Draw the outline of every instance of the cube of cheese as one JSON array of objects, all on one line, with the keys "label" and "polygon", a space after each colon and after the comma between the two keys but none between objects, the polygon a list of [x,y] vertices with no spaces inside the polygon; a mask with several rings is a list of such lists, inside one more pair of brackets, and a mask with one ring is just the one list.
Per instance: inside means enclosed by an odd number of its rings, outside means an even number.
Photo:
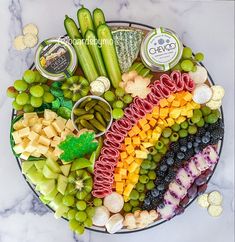
[{"label": "cube of cheese", "polygon": [[169,108],[160,108],[160,117],[163,118],[168,116],[169,112]]},{"label": "cube of cheese", "polygon": [[75,129],[75,128],[72,121],[71,120],[70,118],[66,123],[66,128],[67,128],[71,131],[73,132]]},{"label": "cube of cheese", "polygon": [[54,135],[53,140],[57,141],[61,141],[61,137],[57,136],[55,136]]},{"label": "cube of cheese", "polygon": [[176,119],[180,116],[181,112],[181,109],[180,108],[176,108],[171,111],[170,112],[169,116],[174,119]]},{"label": "cube of cheese", "polygon": [[41,153],[39,153],[39,152],[35,150],[32,154],[31,152],[31,156],[39,158],[37,157],[41,157]]},{"label": "cube of cheese", "polygon": [[160,107],[163,107],[161,108],[167,107],[169,103],[168,102],[166,98],[162,98],[159,102]]},{"label": "cube of cheese", "polygon": [[51,122],[55,119],[57,118],[55,117],[59,116],[54,112],[52,110],[46,109],[44,111],[44,117],[46,121],[51,121]]},{"label": "cube of cheese", "polygon": [[185,94],[183,98],[184,100],[188,102],[192,100],[192,94],[189,92],[185,92]]},{"label": "cube of cheese", "polygon": [[50,147],[45,155],[44,153],[45,157],[53,159],[54,161],[58,160],[58,156],[55,156],[53,152],[54,150],[51,148]]},{"label": "cube of cheese", "polygon": [[149,123],[153,128],[155,126],[157,122],[156,119],[152,118],[153,119],[150,119]]},{"label": "cube of cheese", "polygon": [[32,153],[37,150],[38,143],[34,140],[32,141],[30,141],[26,147],[25,150],[27,152]]},{"label": "cube of cheese", "polygon": [[169,127],[170,127],[175,123],[174,119],[170,118],[167,118],[166,120]]},{"label": "cube of cheese", "polygon": [[28,124],[30,127],[36,124],[38,119],[39,118],[33,117],[28,119]]},{"label": "cube of cheese", "polygon": [[134,187],[134,184],[129,183],[124,190],[123,195],[129,197],[129,196],[131,192]]},{"label": "cube of cheese", "polygon": [[45,155],[47,152],[49,148],[49,147],[39,144],[37,146],[37,151],[42,154]]},{"label": "cube of cheese", "polygon": [[28,127],[21,129],[18,131],[19,137],[22,137],[20,138],[28,136],[30,132],[30,128]]},{"label": "cube of cheese", "polygon": [[135,134],[135,135],[139,134],[140,130],[141,131],[139,127],[136,125],[134,126],[133,126],[132,130]]},{"label": "cube of cheese", "polygon": [[140,150],[135,150],[135,152],[136,158],[145,159],[147,159],[148,152]]},{"label": "cube of cheese", "polygon": [[31,131],[28,136],[28,137],[31,141],[36,140],[38,139],[39,135],[39,134],[33,131]]},{"label": "cube of cheese", "polygon": [[131,145],[131,138],[127,137],[125,139],[125,145]]},{"label": "cube of cheese", "polygon": [[175,100],[175,96],[176,95],[172,94],[167,98],[167,100],[169,103],[173,102],[174,98]]},{"label": "cube of cheese", "polygon": [[152,114],[151,113],[147,113],[149,114],[145,114],[147,115],[145,116],[147,120],[153,119],[152,118]]},{"label": "cube of cheese", "polygon": [[50,146],[53,147],[57,147],[60,143],[61,142],[57,140],[53,140],[52,142],[51,140]]},{"label": "cube of cheese", "polygon": [[45,146],[49,146],[51,142],[51,140],[46,137],[42,135],[41,135],[38,140],[38,144],[39,143]]},{"label": "cube of cheese", "polygon": [[62,152],[58,147],[56,147],[53,152],[54,155],[58,157],[62,154],[63,150]]},{"label": "cube of cheese", "polygon": [[118,182],[116,181],[122,181],[122,178],[120,174],[114,174],[114,181]]},{"label": "cube of cheese", "polygon": [[181,105],[180,101],[176,100],[175,100],[172,102],[172,106],[175,107],[180,107],[180,103]]},{"label": "cube of cheese", "polygon": [[23,153],[25,149],[22,144],[22,143],[18,144],[13,147],[14,152],[17,154]]},{"label": "cube of cheese", "polygon": [[139,124],[142,128],[146,123],[147,125],[147,121],[146,118],[143,118],[139,120]]},{"label": "cube of cheese", "polygon": [[141,141],[140,142],[140,137],[136,136],[132,138],[133,145],[137,145],[136,146],[140,145]]},{"label": "cube of cheese", "polygon": [[47,126],[49,126],[50,125],[52,121],[44,119],[42,121],[42,125]]},{"label": "cube of cheese", "polygon": [[25,151],[26,152],[23,152],[20,156],[20,158],[24,160],[28,160],[28,159],[30,155],[30,153]]},{"label": "cube of cheese", "polygon": [[121,160],[125,160],[123,159],[127,158],[127,156],[128,156],[126,152],[121,152],[120,155],[121,156]]},{"label": "cube of cheese", "polygon": [[119,183],[117,180],[116,184],[115,189],[116,187],[116,191],[119,193],[123,193],[122,192],[124,188],[124,186],[123,182],[120,181]]},{"label": "cube of cheese", "polygon": [[142,141],[143,140],[147,137],[147,136],[145,132],[146,131],[141,131],[139,134],[139,135]]},{"label": "cube of cheese", "polygon": [[55,129],[59,134],[64,130],[65,126],[65,124],[62,119],[57,118],[53,123],[52,121],[52,124]]},{"label": "cube of cheese", "polygon": [[51,137],[57,136],[57,132],[55,130],[52,125],[50,125],[48,126],[43,129],[45,133],[48,138],[53,138]]},{"label": "cube of cheese", "polygon": [[31,131],[33,131],[37,133],[40,133],[42,129],[42,124],[40,123],[36,123],[31,127]]},{"label": "cube of cheese", "polygon": [[133,146],[131,145],[130,145],[126,147],[126,150],[128,154],[130,154],[134,152],[135,150]]},{"label": "cube of cheese", "polygon": [[20,120],[14,123],[13,125],[13,129],[15,130],[19,130],[24,128],[24,126],[22,122],[23,121],[21,118]]},{"label": "cube of cheese", "polygon": [[148,142],[143,142],[142,144],[144,148],[148,148],[153,146],[153,144]]},{"label": "cube of cheese", "polygon": [[143,128],[141,128],[145,131],[147,131],[151,128],[149,124],[145,124]]},{"label": "cube of cheese", "polygon": [[129,156],[125,159],[126,163],[130,164],[134,161],[134,157],[133,156]]},{"label": "cube of cheese", "polygon": [[23,118],[25,119],[29,119],[33,117],[38,118],[38,116],[36,112],[32,112],[30,113],[24,113]]},{"label": "cube of cheese", "polygon": [[124,163],[121,161],[119,161],[116,166],[117,167],[119,167],[120,168],[124,166]]},{"label": "cube of cheese", "polygon": [[19,135],[18,131],[16,131],[12,133],[12,136],[14,140],[15,144],[18,144],[22,142],[22,140],[20,136]]}]

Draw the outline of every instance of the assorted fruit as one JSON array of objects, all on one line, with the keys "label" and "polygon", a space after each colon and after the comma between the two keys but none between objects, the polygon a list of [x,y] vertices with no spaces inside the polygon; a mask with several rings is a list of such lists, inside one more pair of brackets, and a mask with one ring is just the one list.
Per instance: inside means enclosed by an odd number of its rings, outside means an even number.
[{"label": "assorted fruit", "polygon": [[[202,53],[193,54],[191,48],[179,46],[177,63],[173,64],[164,54],[160,65],[156,56],[149,62],[143,55],[146,45],[146,39],[151,37],[152,32],[146,35],[145,31],[128,27],[109,27],[106,23],[104,13],[98,8],[91,12],[83,6],[77,12],[78,25],[74,20],[66,15],[64,22],[64,26],[71,44],[68,49],[72,48],[78,59],[79,67],[63,47],[63,43],[52,42],[48,52],[40,61],[44,62],[45,70],[28,70],[24,72],[23,77],[7,89],[7,96],[14,98],[13,105],[17,117],[12,120],[11,133],[11,145],[15,156],[20,158],[22,171],[28,181],[33,184],[42,201],[54,210],[56,219],[62,217],[69,221],[69,227],[78,234],[82,234],[85,228],[98,226],[110,233],[116,233],[122,229],[137,230],[149,226],[160,219],[167,220],[183,212],[186,206],[198,196],[198,204],[207,210],[210,215],[216,217],[222,213],[222,195],[216,191],[206,194],[207,184],[219,159],[218,145],[224,134],[224,127],[220,109],[225,92],[222,86],[209,84],[207,70],[199,63],[205,58]],[[154,55],[175,44],[172,31],[158,28],[148,50]],[[24,35],[15,39],[15,47],[19,49],[34,46],[38,31],[35,25],[29,24],[23,28]],[[165,39],[167,30],[170,38]],[[73,65],[70,72],[66,67]],[[52,76],[59,73],[60,77]]]}]

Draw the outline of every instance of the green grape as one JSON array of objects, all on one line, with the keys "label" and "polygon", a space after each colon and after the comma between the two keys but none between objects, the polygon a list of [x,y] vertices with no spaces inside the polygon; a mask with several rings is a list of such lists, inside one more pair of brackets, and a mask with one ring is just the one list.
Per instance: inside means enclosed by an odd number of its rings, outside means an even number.
[{"label": "green grape", "polygon": [[113,108],[112,114],[114,119],[118,119],[122,118],[124,114],[123,110],[119,108],[115,108],[114,110]]},{"label": "green grape", "polygon": [[14,99],[14,101],[12,103],[13,108],[17,111],[19,111],[23,109],[23,106],[18,104],[17,103]]},{"label": "green grape", "polygon": [[[184,129],[181,129],[178,133],[180,138],[182,138],[187,137],[188,133],[188,131]],[[192,127],[191,125],[190,127]]]},{"label": "green grape", "polygon": [[104,97],[106,101],[111,102],[115,100],[115,95],[112,91],[108,91],[104,93]]},{"label": "green grape", "polygon": [[85,212],[87,213],[88,217],[92,218],[94,216],[95,212],[95,208],[94,207],[90,207],[90,206],[86,208]]},{"label": "green grape", "polygon": [[172,69],[173,70],[174,70],[182,71],[181,65],[179,63],[175,65]]},{"label": "green grape", "polygon": [[132,103],[133,99],[131,95],[125,95],[123,98],[123,102],[126,104],[128,104]]},{"label": "green grape", "polygon": [[82,211],[86,209],[86,202],[84,201],[77,201],[76,206],[78,210]]},{"label": "green grape", "polygon": [[160,139],[161,143],[162,141],[164,145],[166,145],[170,142],[169,138],[167,138],[161,137]]},{"label": "green grape", "polygon": [[37,108],[41,106],[43,102],[42,99],[43,98],[31,96],[30,100],[30,104],[34,107]]},{"label": "green grape", "polygon": [[146,169],[144,170],[150,169],[151,165],[151,161],[147,160],[144,160],[141,164],[141,168]]},{"label": "green grape", "polygon": [[171,128],[167,127],[169,128],[165,128],[162,133],[162,136],[166,138],[170,137],[172,132]]},{"label": "green grape", "polygon": [[181,67],[184,71],[188,72],[191,71],[194,65],[192,61],[190,60],[183,60],[181,63]]},{"label": "green grape", "polygon": [[129,212],[131,211],[132,207],[133,206],[129,203],[125,203],[123,207],[123,210],[128,213]]},{"label": "green grape", "polygon": [[161,159],[162,155],[159,153],[158,153],[153,156],[153,160],[156,162],[159,162]]},{"label": "green grape", "polygon": [[50,87],[48,85],[44,84],[40,86],[44,87],[43,88],[45,92],[49,92],[50,91]]},{"label": "green grape", "polygon": [[145,185],[139,182],[135,185],[137,186],[135,187],[138,192],[143,192],[145,189]]},{"label": "green grape", "polygon": [[35,76],[35,82],[36,82],[40,83],[41,79],[41,74],[36,70],[35,72],[34,70]]},{"label": "green grape", "polygon": [[30,94],[35,97],[42,97],[44,93],[44,90],[42,86],[38,85],[33,85],[35,86],[30,87]]},{"label": "green grape", "polygon": [[145,193],[140,193],[139,200],[139,201],[143,202],[145,198]]},{"label": "green grape", "polygon": [[84,222],[85,227],[92,227],[93,223],[91,218],[88,217]]},{"label": "green grape", "polygon": [[167,150],[167,148],[168,147],[164,146],[159,150],[159,153],[164,154],[162,155],[166,154]]},{"label": "green grape", "polygon": [[180,126],[181,126],[182,129],[187,129],[188,127],[188,123],[189,122],[185,121],[183,122],[182,122]]},{"label": "green grape", "polygon": [[220,113],[219,109],[215,109],[217,110],[212,110],[213,115],[214,114],[219,118],[221,114]]},{"label": "green grape", "polygon": [[113,103],[113,108],[118,108],[122,109],[124,107],[124,103],[120,100],[118,100]]},{"label": "green grape", "polygon": [[84,191],[78,191],[76,194],[77,199],[82,200],[86,198],[84,197],[86,197],[88,193],[87,192],[83,190]]},{"label": "green grape", "polygon": [[153,155],[157,154],[157,149],[156,151],[155,147],[151,147],[150,146],[149,151],[152,156],[152,160],[153,159]]},{"label": "green grape", "polygon": [[49,92],[45,92],[43,96],[43,102],[48,103],[52,103],[54,100],[54,96]]},{"label": "green grape", "polygon": [[93,203],[95,207],[101,206],[102,204],[102,199],[98,198],[94,198]]},{"label": "green grape", "polygon": [[129,203],[134,207],[140,206],[139,205],[139,200],[130,200]]},{"label": "green grape", "polygon": [[155,171],[151,170],[150,172],[149,170],[148,176],[150,180],[155,180],[156,179],[156,175]]},{"label": "green grape", "polygon": [[197,127],[194,125],[192,125],[188,127],[188,133],[191,134],[196,134],[197,132]]},{"label": "green grape", "polygon": [[30,84],[35,82],[36,79],[36,75],[34,71],[30,70],[26,70],[23,75],[23,79],[28,83]]},{"label": "green grape", "polygon": [[189,47],[184,47],[183,49],[182,58],[186,59],[190,59],[192,56],[192,49]]},{"label": "green grape", "polygon": [[146,188],[149,190],[152,190],[155,186],[154,182],[152,180],[150,181],[146,184]]},{"label": "green grape", "polygon": [[23,91],[27,90],[28,86],[28,84],[23,80],[16,80],[14,83],[14,88],[18,91]]},{"label": "green grape", "polygon": [[199,62],[203,61],[204,59],[204,54],[200,52],[198,53],[196,53],[195,56],[195,60]]},{"label": "green grape", "polygon": [[158,150],[159,150],[164,147],[164,144],[160,141],[159,141],[155,144],[155,148]]},{"label": "green grape", "polygon": [[78,222],[74,219],[73,219],[69,221],[69,226],[72,231],[75,231],[76,230],[78,226],[80,226],[79,222]]},{"label": "green grape", "polygon": [[180,129],[180,125],[176,123],[175,124],[171,126],[171,129],[176,132],[178,132]]},{"label": "green grape", "polygon": [[75,209],[70,209],[67,214],[67,216],[69,220],[74,219],[77,212]]},{"label": "green grape", "polygon": [[138,200],[139,196],[139,194],[137,190],[133,189],[131,192],[129,198],[130,196],[130,199],[134,200]]},{"label": "green grape", "polygon": [[157,163],[155,162],[151,162],[151,165],[150,170],[155,170],[157,166]]},{"label": "green grape", "polygon": [[206,118],[205,121],[210,124],[216,123],[218,119],[217,115],[213,113],[209,114]]},{"label": "green grape", "polygon": [[17,95],[16,100],[17,104],[22,105],[22,106],[26,104],[27,104],[27,103],[29,99],[29,95],[26,93],[21,93]]},{"label": "green grape", "polygon": [[82,211],[78,211],[75,216],[75,219],[79,222],[83,222],[87,219],[87,215],[86,212]]},{"label": "green grape", "polygon": [[199,127],[203,127],[205,123],[204,119],[202,118],[199,120],[200,121],[195,124]]},{"label": "green grape", "polygon": [[179,134],[175,132],[173,132],[170,137],[171,142],[176,142],[179,138]]},{"label": "green grape", "polygon": [[146,175],[140,175],[139,180],[140,183],[144,184],[148,183],[149,179],[150,178]]},{"label": "green grape", "polygon": [[79,223],[79,227],[78,225],[75,231],[75,233],[77,233],[79,235],[83,234],[85,230],[84,226],[80,224]]},{"label": "green grape", "polygon": [[123,88],[119,87],[115,90],[115,93],[118,98],[119,97],[123,97],[125,94],[125,92]]},{"label": "green grape", "polygon": [[151,161],[152,159],[152,155],[150,154],[147,155],[147,160]]},{"label": "green grape", "polygon": [[8,87],[7,92],[7,96],[11,98],[16,98],[16,97],[19,93],[13,86],[9,86],[11,87]]},{"label": "green grape", "polygon": [[24,104],[23,111],[27,113],[32,112],[34,111],[34,107],[31,106],[33,105],[27,104],[25,106]]},{"label": "green grape", "polygon": [[90,193],[88,194],[87,195],[84,199],[85,202],[86,200],[86,202],[90,200],[92,197]]},{"label": "green grape", "polygon": [[66,195],[68,196],[64,196],[62,200],[63,204],[66,206],[73,206],[73,205],[75,201],[74,197],[71,195]]},{"label": "green grape", "polygon": [[201,109],[202,115],[205,116],[209,115],[211,113],[211,109],[209,107],[205,106],[204,105]]},{"label": "green grape", "polygon": [[140,169],[139,173],[142,175],[149,173],[148,172],[148,170],[141,168]]},{"label": "green grape", "polygon": [[192,69],[192,72],[196,72],[197,70],[197,66],[195,64]]},{"label": "green grape", "polygon": [[204,115],[202,115],[202,111],[200,109],[196,109],[193,111],[193,115],[199,116],[200,118]]}]

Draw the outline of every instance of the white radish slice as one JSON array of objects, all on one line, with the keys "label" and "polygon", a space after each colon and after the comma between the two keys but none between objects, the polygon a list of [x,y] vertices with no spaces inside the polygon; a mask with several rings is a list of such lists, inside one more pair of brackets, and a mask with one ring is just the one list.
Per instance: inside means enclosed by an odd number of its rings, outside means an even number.
[{"label": "white radish slice", "polygon": [[23,50],[26,48],[26,44],[25,46],[23,39],[24,39],[24,36],[22,35],[20,35],[16,37],[13,42],[14,48],[17,50]]},{"label": "white radish slice", "polygon": [[199,104],[202,104],[206,103],[211,99],[212,95],[212,91],[210,87],[208,85],[204,84],[200,84],[198,85],[197,85],[193,92],[193,101]]},{"label": "white radish slice", "polygon": [[212,100],[219,101],[224,97],[225,91],[223,87],[219,85],[215,85],[211,87],[213,93],[212,96]]},{"label": "white radish slice", "polygon": [[96,81],[99,81],[103,83],[105,88],[105,91],[108,91],[110,88],[110,81],[107,77],[103,76],[101,76],[97,78]]},{"label": "white radish slice", "polygon": [[97,226],[104,226],[107,222],[109,220],[110,214],[107,208],[103,206],[99,206],[101,207],[96,207],[95,209],[95,213],[93,217],[92,218],[93,224]]},{"label": "white radish slice", "polygon": [[108,232],[112,234],[115,233],[120,230],[123,226],[124,217],[121,214],[117,213],[119,214],[115,214],[111,216],[105,225],[106,228]]},{"label": "white radish slice", "polygon": [[206,103],[206,106],[213,110],[215,110],[219,108],[220,108],[221,104],[222,106],[222,101],[220,100],[216,101],[214,100],[210,100],[210,101]]},{"label": "white radish slice", "polygon": [[221,215],[223,211],[223,208],[221,206],[211,205],[208,207],[208,211],[209,215],[211,215],[213,217],[217,217]]},{"label": "white radish slice", "polygon": [[32,35],[37,35],[38,33],[38,29],[36,25],[31,23],[26,25],[25,25],[23,29],[23,34],[25,35],[29,33],[34,34]]},{"label": "white radish slice", "polygon": [[24,36],[23,41],[26,47],[31,48],[35,46],[37,44],[38,40],[37,36],[30,33],[29,33],[25,35]]},{"label": "white radish slice", "polygon": [[120,212],[123,207],[124,203],[124,200],[122,196],[116,192],[112,192],[112,193],[105,197],[104,199],[104,203],[103,203],[106,208],[112,213],[116,213]]},{"label": "white radish slice", "polygon": [[93,95],[100,96],[104,93],[105,89],[105,87],[103,83],[104,82],[98,81],[100,80],[96,80],[90,83],[91,90],[90,88],[90,90]]},{"label": "white radish slice", "polygon": [[208,198],[208,202],[212,205],[221,205],[223,199],[221,193],[217,191],[212,191],[214,192],[209,193]]},{"label": "white radish slice", "polygon": [[204,67],[200,66],[196,66],[197,68],[198,69],[194,72],[190,71],[189,74],[189,75],[191,78],[195,83],[196,84],[201,84],[205,82],[207,80],[208,76],[207,71]]},{"label": "white radish slice", "polygon": [[197,201],[200,207],[201,206],[203,208],[208,208],[210,204],[209,205],[208,198],[208,194],[203,194],[199,196],[197,200]]}]

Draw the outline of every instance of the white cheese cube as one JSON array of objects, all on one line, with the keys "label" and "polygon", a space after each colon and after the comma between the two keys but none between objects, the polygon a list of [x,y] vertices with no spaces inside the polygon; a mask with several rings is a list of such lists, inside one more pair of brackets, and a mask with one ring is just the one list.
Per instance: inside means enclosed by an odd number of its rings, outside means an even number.
[{"label": "white cheese cube", "polygon": [[66,123],[66,128],[67,128],[72,131],[76,130],[75,129],[75,127],[74,127],[72,122],[70,118]]},{"label": "white cheese cube", "polygon": [[21,118],[20,120],[13,124],[13,129],[15,130],[19,130],[24,128],[24,126],[22,122],[23,121]]},{"label": "white cheese cube", "polygon": [[45,145],[38,144],[37,147],[37,151],[42,154],[45,155],[47,152],[49,148],[48,146],[43,146]]},{"label": "white cheese cube", "polygon": [[24,137],[29,135],[30,131],[29,127],[28,127],[21,129],[18,131],[19,137]]},{"label": "white cheese cube", "polygon": [[62,151],[57,147],[56,147],[53,152],[54,155],[58,157],[64,152]]},{"label": "white cheese cube", "polygon": [[25,151],[26,152],[23,152],[20,156],[20,158],[24,160],[28,160],[28,159],[30,155],[30,153]]},{"label": "white cheese cube", "polygon": [[38,123],[34,124],[31,128],[31,131],[33,131],[37,133],[40,133],[42,129],[42,124],[37,122]]},{"label": "white cheese cube", "polygon": [[12,136],[14,140],[15,144],[18,144],[22,142],[22,140],[20,136],[19,135],[18,131],[16,131],[12,133]]},{"label": "white cheese cube", "polygon": [[55,119],[58,120],[64,124],[65,125],[67,121],[66,119],[65,119],[60,116],[59,116]]},{"label": "white cheese cube", "polygon": [[38,140],[38,143],[43,144],[41,145],[49,146],[51,142],[51,140],[46,137],[42,135],[41,135]]},{"label": "white cheese cube", "polygon": [[56,118],[58,115],[54,112],[48,109],[45,109],[44,112],[44,116],[45,120],[50,121],[54,121],[52,120],[56,119]]},{"label": "white cheese cube", "polygon": [[50,125],[52,121],[43,119],[42,122],[43,125],[45,126],[49,126]]},{"label": "white cheese cube", "polygon": [[51,141],[51,145],[50,143],[51,147],[57,147],[60,143],[62,141],[55,140]]},{"label": "white cheese cube", "polygon": [[53,138],[51,137],[57,136],[57,133],[51,124],[50,126],[48,126],[43,129],[45,133],[48,138]]},{"label": "white cheese cube", "polygon": [[14,152],[17,154],[23,153],[25,149],[22,144],[23,143],[19,144],[18,144],[13,147]]},{"label": "white cheese cube", "polygon": [[57,141],[61,141],[61,137],[57,136],[54,136],[53,140]]},{"label": "white cheese cube", "polygon": [[29,119],[33,117],[38,118],[38,116],[36,112],[32,112],[30,113],[24,113],[23,118],[25,119]]},{"label": "white cheese cube", "polygon": [[52,124],[54,128],[55,128],[58,133],[60,133],[64,130],[65,126],[65,124],[61,119],[57,118]]},{"label": "white cheese cube", "polygon": [[30,118],[28,121],[28,125],[31,126],[35,125],[37,122],[38,118],[34,117]]},{"label": "white cheese cube", "polygon": [[41,153],[35,150],[35,151],[31,153],[31,156],[35,157],[39,158],[37,157],[41,157]]},{"label": "white cheese cube", "polygon": [[32,140],[30,141],[37,140],[39,136],[38,133],[37,133],[33,131],[31,131],[28,136],[28,139]]},{"label": "white cheese cube", "polygon": [[37,144],[36,140],[32,140],[34,141],[30,141],[27,146],[26,145],[25,151],[28,152],[32,153],[37,150],[38,142]]}]

